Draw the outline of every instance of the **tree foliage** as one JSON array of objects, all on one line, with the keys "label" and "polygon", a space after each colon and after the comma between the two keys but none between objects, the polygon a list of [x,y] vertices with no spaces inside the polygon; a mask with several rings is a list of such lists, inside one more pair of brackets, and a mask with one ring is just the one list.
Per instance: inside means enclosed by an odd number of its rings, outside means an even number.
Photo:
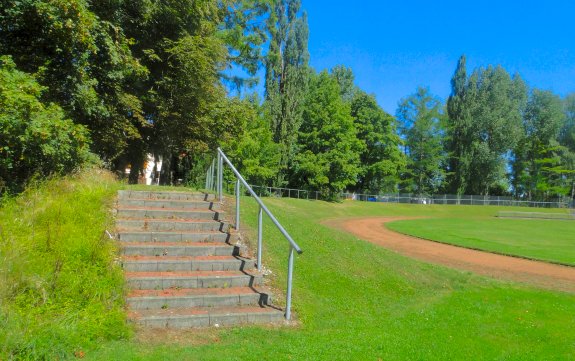
[{"label": "tree foliage", "polygon": [[303,119],[298,138],[298,152],[295,159],[292,180],[292,184],[312,190],[320,191],[326,195],[335,196],[347,187],[355,184],[360,173],[359,158],[364,146],[358,139],[349,105],[343,101],[339,95],[340,88],[336,80],[324,71],[312,77],[303,112]]},{"label": "tree foliage", "polygon": [[234,99],[237,109],[233,114],[241,122],[240,126],[241,132],[237,137],[230,138],[224,145],[226,153],[238,168],[242,169],[242,173],[248,182],[257,185],[267,185],[274,181],[279,171],[280,146],[273,141],[273,135],[269,126],[263,115],[263,107],[259,105],[259,101],[256,97],[248,100],[244,100]]},{"label": "tree foliage", "polygon": [[522,115],[526,98],[526,86],[518,75],[512,78],[502,67],[490,67],[477,69],[467,78],[465,66],[465,57],[461,57],[452,81],[452,93],[448,101],[448,151],[450,156],[448,189],[459,194],[486,194],[503,191],[507,188],[506,157],[520,139]]},{"label": "tree foliage", "polygon": [[514,153],[513,170],[513,183],[516,194],[525,196],[529,199],[543,200],[566,192],[562,191],[563,185],[562,177],[570,171],[563,166],[563,160],[561,155],[568,150],[560,145],[558,139],[565,117],[563,110],[563,103],[559,97],[548,91],[533,89],[526,107],[523,124],[524,130],[524,137],[519,143]]},{"label": "tree foliage", "polygon": [[354,120],[354,125],[357,131],[357,138],[363,144],[360,156],[360,172],[355,190],[362,192],[377,193],[395,191],[401,171],[405,165],[405,158],[399,148],[401,141],[397,133],[396,120],[378,105],[374,96],[370,95],[359,89],[354,89],[351,105],[351,114]]},{"label": "tree foliage", "polygon": [[415,193],[421,195],[436,193],[440,188],[445,177],[444,164],[446,158],[444,150],[444,133],[442,121],[443,115],[443,105],[439,99],[431,95],[428,88],[419,87],[415,93],[400,102],[397,113],[397,118],[402,124],[401,128],[405,139],[405,152],[407,156],[407,165],[404,177],[404,188],[410,193]]},{"label": "tree foliage", "polygon": [[297,134],[302,122],[302,112],[310,71],[308,67],[309,56],[308,49],[308,35],[307,14],[299,15],[301,1],[297,0],[275,0],[270,2],[270,13],[267,22],[267,28],[270,35],[270,41],[269,50],[265,60],[266,69],[265,80],[265,91],[267,107],[275,142],[280,144],[281,153],[280,164],[280,172],[276,183],[281,186],[286,180],[287,168],[291,165],[296,149]]},{"label": "tree foliage", "polygon": [[84,126],[73,124],[71,120],[67,119],[62,109],[54,104],[44,104],[40,100],[46,89],[38,84],[34,77],[18,70],[10,57],[4,56],[0,58],[0,194],[3,190],[11,192],[20,191],[23,185],[33,176],[45,177],[51,174],[60,174],[72,171],[90,158],[88,132]]},{"label": "tree foliage", "polygon": [[140,138],[139,128],[145,125],[140,101],[132,90],[133,83],[145,77],[146,71],[131,54],[128,40],[119,25],[101,19],[90,10],[90,4],[84,0],[25,0],[14,2],[3,1],[0,7],[0,47],[4,54],[10,54],[19,69],[35,75],[39,83],[50,90],[43,93],[43,100],[58,103],[75,123],[86,125],[90,129],[94,151],[107,160],[113,159],[125,150],[128,140]]}]

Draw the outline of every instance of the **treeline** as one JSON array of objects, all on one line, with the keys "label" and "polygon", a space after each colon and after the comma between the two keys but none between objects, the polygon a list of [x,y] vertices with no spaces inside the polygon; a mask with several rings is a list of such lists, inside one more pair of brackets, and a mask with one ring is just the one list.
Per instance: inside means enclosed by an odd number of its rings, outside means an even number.
[{"label": "treeline", "polygon": [[501,67],[478,68],[468,75],[466,67],[466,57],[461,56],[451,82],[452,92],[445,105],[430,93],[427,88],[420,88],[400,103],[397,113],[405,143],[405,153],[408,158],[407,166],[402,178],[402,189],[423,195],[440,192],[455,194],[510,195],[531,200],[546,200],[566,196],[573,198],[575,189],[575,93],[563,98],[551,92],[538,89],[529,89],[518,74],[511,76]]},{"label": "treeline", "polygon": [[[0,133],[0,188],[16,192],[31,176],[68,171],[97,155],[106,166],[121,173],[131,166],[130,181],[136,182],[147,153],[163,160],[161,183],[169,184],[180,178],[187,184],[203,184],[202,177],[216,147],[221,146],[252,184],[283,186],[319,191],[329,199],[344,190],[366,193],[386,192],[508,194],[531,198],[544,198],[573,193],[573,169],[575,96],[562,99],[548,92],[528,89],[518,75],[511,77],[500,67],[474,70],[469,76],[462,57],[452,80],[452,94],[445,105],[423,88],[401,102],[395,118],[385,112],[373,96],[355,86],[352,70],[344,66],[317,72],[309,66],[307,17],[299,0],[141,0],[127,1],[47,0],[0,1]],[[249,94],[261,69],[263,74],[264,95]]]}]

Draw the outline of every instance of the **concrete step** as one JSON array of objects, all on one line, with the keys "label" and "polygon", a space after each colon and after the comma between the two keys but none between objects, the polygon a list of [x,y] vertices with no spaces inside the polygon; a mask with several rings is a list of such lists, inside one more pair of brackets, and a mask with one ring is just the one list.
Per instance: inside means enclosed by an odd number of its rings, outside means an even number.
[{"label": "concrete step", "polygon": [[117,219],[116,223],[117,227],[120,231],[132,230],[147,231],[214,231],[227,232],[229,228],[229,224],[224,222],[209,220],[174,220],[144,219]]},{"label": "concrete step", "polygon": [[208,209],[214,209],[219,208],[219,204],[210,201],[198,200],[170,200],[146,199],[129,198],[125,199],[119,199],[118,202],[119,207],[128,208],[145,208],[164,209],[185,210]]},{"label": "concrete step", "polygon": [[216,271],[249,270],[255,268],[255,261],[237,256],[145,256],[123,256],[123,267],[124,271],[130,272],[153,271],[151,272],[178,271]]},{"label": "concrete step", "polygon": [[[137,207],[131,207],[119,206],[117,209],[117,218],[160,219],[188,219],[186,220],[195,219],[214,219],[214,217],[219,220],[224,219],[225,212],[215,209],[193,209],[163,208]],[[217,215],[213,215],[214,211]]]},{"label": "concrete step", "polygon": [[167,231],[138,231],[133,230],[129,231],[118,231],[119,240],[125,242],[229,242],[232,240],[232,236],[228,233],[217,231],[203,231],[189,232]]},{"label": "concrete step", "polygon": [[259,273],[255,271],[188,271],[186,272],[126,272],[125,275],[128,286],[132,289],[158,289],[181,288],[187,289],[194,288],[209,288],[220,287],[225,288],[229,287],[258,286],[262,285],[263,281],[263,276]]},{"label": "concrete step", "polygon": [[201,307],[241,306],[256,305],[264,306],[270,303],[270,297],[268,292],[250,287],[228,287],[230,288],[192,289],[181,289],[175,288],[164,290],[135,290],[130,293],[126,300],[128,305],[131,310],[154,309],[169,309],[178,308]]},{"label": "concrete step", "polygon": [[123,255],[162,256],[222,256],[228,256],[239,255],[239,247],[233,246],[229,244],[220,242],[164,242],[160,243],[156,242],[123,242],[121,251]]},{"label": "concrete step", "polygon": [[150,310],[137,310],[129,312],[129,319],[134,322],[144,326],[158,328],[188,328],[214,326],[225,326],[243,324],[262,324],[283,321],[283,311],[270,307],[251,306],[249,307],[231,307],[201,308]]},{"label": "concrete step", "polygon": [[199,192],[182,192],[160,191],[145,191],[123,190],[118,191],[118,199],[138,199],[161,200],[201,200],[206,201],[211,200],[215,200],[215,195],[211,194],[207,194]]}]

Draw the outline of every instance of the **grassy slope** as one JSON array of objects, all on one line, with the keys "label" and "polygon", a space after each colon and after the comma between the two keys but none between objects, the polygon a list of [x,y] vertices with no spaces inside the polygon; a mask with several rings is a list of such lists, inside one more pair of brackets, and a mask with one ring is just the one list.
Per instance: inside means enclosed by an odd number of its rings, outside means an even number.
[{"label": "grassy slope", "polygon": [[104,235],[104,229],[113,229],[111,209],[114,196],[120,185],[109,173],[91,169],[73,177],[48,181],[37,187],[32,187],[19,197],[5,201],[0,210],[0,360],[25,359],[64,359],[86,348],[94,347],[99,341],[127,337],[129,333],[123,309],[123,278],[121,268],[112,264],[116,254],[115,244]]},{"label": "grassy slope", "polygon": [[[409,220],[390,223],[388,227],[399,232],[437,241],[495,252],[566,264],[575,265],[575,221],[553,220],[499,219],[475,213],[474,208],[464,206],[462,207],[454,207],[458,212],[454,212],[453,217]],[[435,217],[435,213],[431,212],[429,217]]]},{"label": "grassy slope", "polygon": [[[295,258],[294,306],[302,326],[271,328],[250,327],[218,330],[213,343],[200,346],[162,345],[122,341],[104,344],[101,349],[87,355],[87,359],[108,360],[392,360],[575,360],[575,318],[575,295],[545,291],[509,283],[497,281],[408,259],[318,224],[319,219],[346,216],[385,215],[430,215],[430,207],[355,203],[333,204],[285,199],[267,199],[269,205],[304,250],[304,254]],[[278,287],[285,287],[287,243],[270,225],[265,224],[265,263],[274,270],[273,283]],[[242,219],[255,229],[256,206],[247,198],[244,202],[250,213]],[[474,207],[476,214],[487,216],[497,211],[496,207]],[[454,207],[436,207],[435,214],[448,216],[454,212]]]}]

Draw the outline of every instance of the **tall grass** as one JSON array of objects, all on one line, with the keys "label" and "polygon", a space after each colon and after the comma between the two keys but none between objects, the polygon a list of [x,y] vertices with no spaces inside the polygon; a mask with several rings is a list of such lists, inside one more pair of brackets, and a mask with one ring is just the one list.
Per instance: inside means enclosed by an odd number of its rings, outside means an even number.
[{"label": "tall grass", "polygon": [[24,193],[15,198],[4,200],[0,209],[0,360],[23,359],[46,360],[64,359],[82,354],[85,349],[95,346],[98,341],[125,338],[129,333],[123,309],[123,279],[121,269],[115,262],[116,244],[106,236],[105,229],[113,230],[112,202],[120,185],[110,173],[97,169],[89,169],[68,177],[49,180],[28,188]]}]

